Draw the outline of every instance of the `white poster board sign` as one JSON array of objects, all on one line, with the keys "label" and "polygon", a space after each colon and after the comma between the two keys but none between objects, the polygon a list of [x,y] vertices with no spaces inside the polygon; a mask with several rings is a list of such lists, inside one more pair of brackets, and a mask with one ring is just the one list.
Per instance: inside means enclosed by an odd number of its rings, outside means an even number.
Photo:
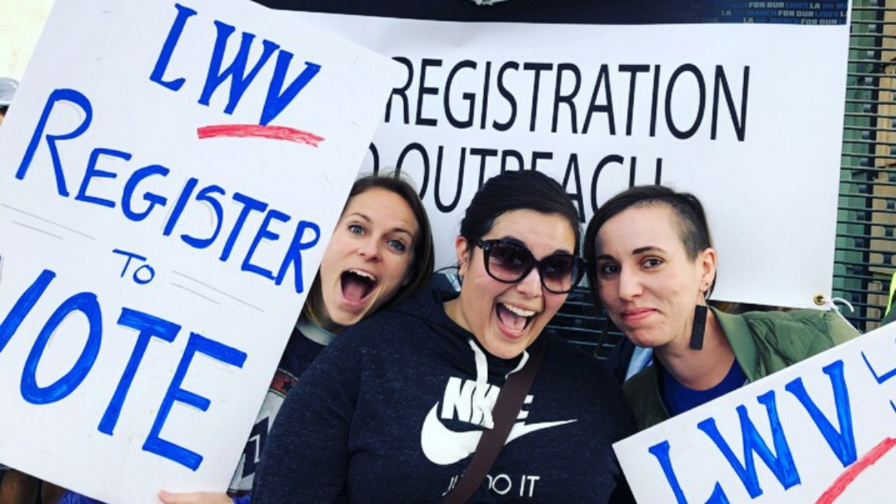
[{"label": "white poster board sign", "polygon": [[896,466],[896,404],[896,325],[891,324],[774,374],[613,445],[639,504],[661,503],[854,504],[893,502],[893,476]]},{"label": "white poster board sign", "polygon": [[[396,168],[416,180],[436,232],[437,267],[454,262],[453,244],[462,212],[483,180],[506,169],[538,169],[559,180],[573,197],[584,223],[607,198],[631,185],[661,182],[697,194],[707,207],[721,261],[715,299],[799,307],[812,307],[814,295],[831,295],[849,27],[845,24],[848,2],[819,2],[812,9],[830,8],[842,18],[797,18],[814,12],[762,8],[763,13],[816,24],[653,24],[635,25],[460,22],[384,18],[326,13],[291,12],[292,18],[309,22],[398,60],[405,73],[393,95],[363,170]],[[526,10],[528,3],[509,2],[485,9]],[[646,9],[661,9],[667,2],[643,2]],[[725,1],[711,1],[719,10],[726,13]],[[288,4],[288,9],[302,9],[302,1]]]},{"label": "white poster board sign", "polygon": [[157,491],[222,490],[226,488],[348,193],[398,74],[394,62],[258,5],[236,0],[65,0],[56,4],[0,135],[0,221],[2,268],[0,289],[0,462],[110,503],[157,503]]}]

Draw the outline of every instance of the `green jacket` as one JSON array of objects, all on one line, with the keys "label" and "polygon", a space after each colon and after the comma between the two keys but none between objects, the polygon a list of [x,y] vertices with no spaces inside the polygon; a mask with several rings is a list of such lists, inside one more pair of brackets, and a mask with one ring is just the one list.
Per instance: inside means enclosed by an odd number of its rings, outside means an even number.
[{"label": "green jacket", "polygon": [[[754,312],[737,315],[728,314],[712,309],[734,351],[736,361],[743,370],[750,382],[757,380],[858,336],[858,332],[834,311],[799,310],[784,312]],[[654,358],[654,365],[647,367],[622,385],[626,398],[636,418],[639,431],[668,419],[669,415],[661,399],[656,366],[662,365]]]}]

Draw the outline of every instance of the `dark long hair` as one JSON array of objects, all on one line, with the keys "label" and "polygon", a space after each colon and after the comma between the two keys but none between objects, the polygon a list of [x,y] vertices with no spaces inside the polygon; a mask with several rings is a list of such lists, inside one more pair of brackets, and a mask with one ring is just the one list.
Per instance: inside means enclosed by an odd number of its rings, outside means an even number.
[{"label": "dark long hair", "polygon": [[[630,208],[654,205],[665,205],[672,210],[678,223],[678,232],[690,260],[695,260],[699,252],[712,247],[712,240],[705,212],[703,206],[697,197],[689,193],[676,191],[668,187],[660,185],[646,185],[633,187],[614,196],[598,209],[589,223],[585,234],[584,255],[587,262],[586,276],[595,306],[600,306],[595,259],[596,255],[596,238],[602,226],[611,218]],[[706,294],[707,298],[712,293],[716,280],[715,276]]]},{"label": "dark long hair", "polygon": [[[401,285],[395,295],[378,310],[387,309],[402,300],[415,290],[428,284],[434,270],[434,250],[431,226],[424,207],[413,185],[407,180],[392,173],[383,173],[376,175],[367,175],[357,179],[353,185],[343,211],[355,197],[371,189],[377,188],[386,190],[399,196],[408,204],[418,224],[417,234],[413,237],[414,247],[413,260],[409,270],[406,282]],[[321,325],[324,303],[318,274],[313,282],[301,314],[313,323]]]}]

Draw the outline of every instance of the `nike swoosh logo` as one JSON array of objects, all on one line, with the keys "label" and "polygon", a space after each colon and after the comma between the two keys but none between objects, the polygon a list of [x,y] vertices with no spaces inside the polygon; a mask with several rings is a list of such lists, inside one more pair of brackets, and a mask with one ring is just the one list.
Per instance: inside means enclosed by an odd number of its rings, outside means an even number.
[{"label": "nike swoosh logo", "polygon": [[[482,431],[455,432],[447,428],[440,420],[438,414],[439,402],[426,415],[421,434],[421,446],[426,457],[432,462],[439,465],[450,465],[466,458],[475,452],[476,447],[482,434]],[[541,430],[576,422],[576,420],[561,421],[527,424],[523,421],[515,423],[504,445],[522,436]]]}]

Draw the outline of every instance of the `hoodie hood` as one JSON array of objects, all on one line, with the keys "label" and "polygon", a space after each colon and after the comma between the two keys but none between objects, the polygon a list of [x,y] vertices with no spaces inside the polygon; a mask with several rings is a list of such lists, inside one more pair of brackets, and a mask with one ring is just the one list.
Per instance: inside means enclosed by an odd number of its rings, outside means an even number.
[{"label": "hoodie hood", "polygon": [[[434,344],[444,356],[468,374],[474,376],[479,390],[486,390],[490,377],[502,384],[509,375],[520,370],[530,358],[527,350],[514,359],[503,359],[490,354],[478,341],[473,334],[455,323],[445,312],[444,303],[460,295],[455,291],[437,287],[420,290],[395,308],[395,311],[420,320],[427,324],[433,331],[431,335]],[[480,395],[474,398],[480,411],[484,414],[482,425],[488,429],[493,428],[492,405],[487,404],[485,395]],[[535,344],[539,344],[538,338]]]},{"label": "hoodie hood", "polygon": [[[450,289],[435,287],[431,287],[418,291],[394,308],[396,312],[422,321],[432,329],[433,344],[441,351],[445,352],[445,356],[466,372],[477,377],[482,372],[484,381],[489,376],[503,381],[507,375],[520,369],[528,358],[528,351],[513,359],[502,359],[491,354],[480,344],[473,334],[455,323],[445,312],[444,303],[456,298],[459,293]],[[540,344],[541,336],[533,344]],[[487,373],[482,368],[484,363]]]}]

